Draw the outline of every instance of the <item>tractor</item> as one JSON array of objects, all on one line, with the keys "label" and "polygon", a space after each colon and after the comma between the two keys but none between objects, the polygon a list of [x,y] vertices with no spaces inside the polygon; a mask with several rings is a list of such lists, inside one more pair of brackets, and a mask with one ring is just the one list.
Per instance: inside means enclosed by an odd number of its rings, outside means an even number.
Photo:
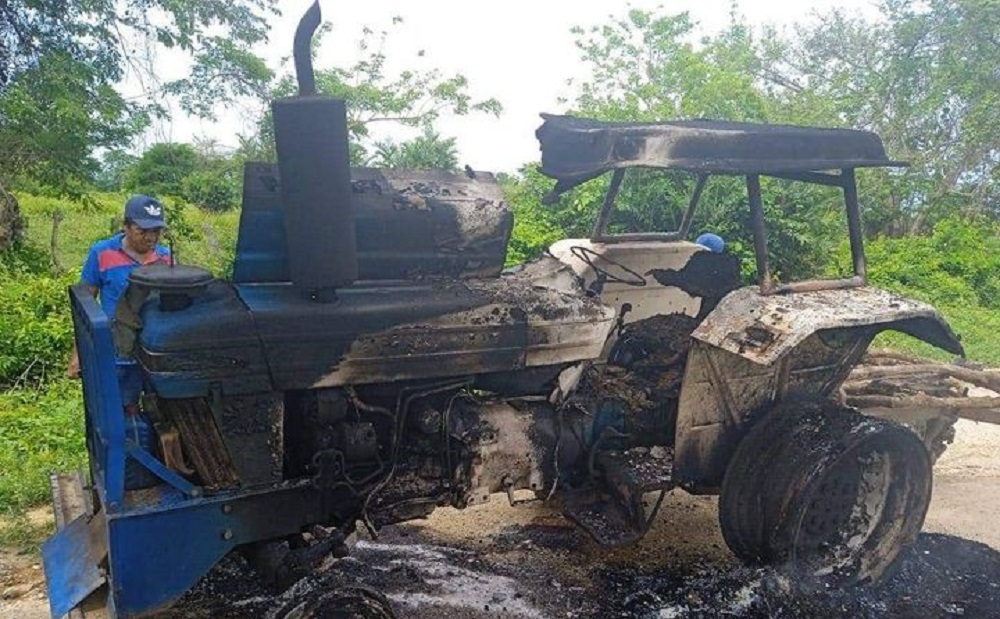
[{"label": "tractor", "polygon": [[[878,333],[895,329],[959,356],[963,345],[938,313],[923,303],[868,286],[855,170],[893,165],[877,135],[862,131],[695,120],[640,125],[547,115],[539,130],[543,173],[554,180],[553,196],[610,174],[608,190],[590,238],[558,240],[543,256],[515,269],[503,269],[514,219],[493,174],[470,170],[416,172],[350,168],[344,101],[317,96],[308,45],[320,20],[318,2],[301,21],[294,46],[300,95],[272,103],[277,164],[248,164],[232,281],[182,263],[137,268],[115,316],[109,319],[86,289],[70,289],[75,336],[81,357],[89,472],[54,477],[58,531],[42,548],[53,617],[98,611],[111,619],[143,617],[168,608],[230,552],[238,552],[278,587],[293,581],[354,532],[425,517],[441,505],[463,509],[496,499],[554,501],[601,545],[629,545],[644,536],[668,490],[718,494],[721,530],[730,549],[745,562],[776,565],[803,591],[878,581],[919,532],[930,501],[934,446],[942,435],[863,414],[838,402],[838,388]],[[782,281],[770,271],[762,177],[830,187],[843,196],[854,275],[836,280]],[[744,285],[737,256],[690,241],[692,222],[707,184],[724,176],[745,186],[756,257],[757,284]],[[693,189],[678,231],[616,234],[610,224],[625,175],[633,171],[691,175]],[[127,424],[115,367],[121,359],[133,359],[143,375],[142,432]]]}]

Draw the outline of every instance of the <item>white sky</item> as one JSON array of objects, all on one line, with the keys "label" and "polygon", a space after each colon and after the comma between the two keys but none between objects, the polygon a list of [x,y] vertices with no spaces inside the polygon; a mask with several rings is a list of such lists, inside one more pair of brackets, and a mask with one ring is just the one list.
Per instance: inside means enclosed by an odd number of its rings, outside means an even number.
[{"label": "white sky", "polygon": [[[633,0],[629,3],[594,0],[513,0],[486,2],[471,0],[321,0],[325,19],[334,27],[316,62],[317,69],[333,65],[348,66],[357,58],[356,45],[364,25],[378,31],[389,28],[393,16],[403,17],[404,24],[391,30],[387,57],[401,68],[438,68],[446,75],[462,72],[470,81],[470,93],[476,98],[495,97],[505,106],[500,119],[481,114],[441,120],[441,135],[457,138],[461,162],[480,170],[510,171],[539,157],[534,131],[540,123],[539,112],[563,112],[557,98],[574,94],[566,80],[586,77],[586,67],[581,61],[569,28],[603,23],[610,15],[621,16],[628,6],[672,12],[689,11],[702,33],[715,32],[728,22],[730,0]],[[738,0],[738,9],[753,23],[786,27],[838,6],[874,15],[873,0]],[[211,137],[226,145],[234,145],[236,132],[250,133],[252,118],[247,111],[229,110],[214,123],[181,118],[179,111],[171,124],[159,128],[154,140],[189,141],[196,137]],[[298,19],[313,0],[281,0],[282,17],[274,23],[269,48],[260,51],[275,69],[291,52],[291,41]],[[417,50],[425,50],[425,57],[417,58]]]}]

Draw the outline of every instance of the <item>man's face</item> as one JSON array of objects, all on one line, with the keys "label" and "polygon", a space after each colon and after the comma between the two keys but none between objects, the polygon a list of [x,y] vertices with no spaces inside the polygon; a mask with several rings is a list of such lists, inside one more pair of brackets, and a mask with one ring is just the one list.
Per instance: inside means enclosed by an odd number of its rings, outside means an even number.
[{"label": "man's face", "polygon": [[140,253],[144,254],[153,250],[158,242],[162,232],[162,228],[145,229],[133,223],[128,223],[125,227],[125,233],[127,241],[132,249]]}]

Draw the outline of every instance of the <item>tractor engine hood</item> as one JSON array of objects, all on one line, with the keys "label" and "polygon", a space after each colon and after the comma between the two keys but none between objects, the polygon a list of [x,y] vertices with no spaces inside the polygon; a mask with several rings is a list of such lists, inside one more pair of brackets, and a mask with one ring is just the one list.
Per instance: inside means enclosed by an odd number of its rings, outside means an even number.
[{"label": "tractor engine hood", "polygon": [[598,356],[615,322],[615,310],[583,296],[536,287],[524,279],[513,276],[494,279],[371,287],[355,286],[339,290],[336,302],[318,303],[302,297],[292,285],[232,285],[216,281],[188,309],[167,312],[152,300],[143,306],[136,354],[158,394],[165,397],[202,397],[214,389],[233,394],[472,375],[544,366],[557,366]]}]

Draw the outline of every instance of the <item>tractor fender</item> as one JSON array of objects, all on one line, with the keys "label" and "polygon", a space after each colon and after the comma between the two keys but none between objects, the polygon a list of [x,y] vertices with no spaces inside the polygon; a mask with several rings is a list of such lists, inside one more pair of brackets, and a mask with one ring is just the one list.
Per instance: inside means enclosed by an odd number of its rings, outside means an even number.
[{"label": "tractor fender", "polygon": [[718,487],[732,451],[751,426],[754,414],[791,395],[825,397],[833,393],[863,356],[873,338],[881,331],[896,329],[956,355],[965,355],[961,342],[940,314],[930,305],[872,287],[801,292],[784,295],[761,295],[757,287],[745,287],[728,294],[694,331],[678,407],[675,472],[678,481],[707,488]]}]

